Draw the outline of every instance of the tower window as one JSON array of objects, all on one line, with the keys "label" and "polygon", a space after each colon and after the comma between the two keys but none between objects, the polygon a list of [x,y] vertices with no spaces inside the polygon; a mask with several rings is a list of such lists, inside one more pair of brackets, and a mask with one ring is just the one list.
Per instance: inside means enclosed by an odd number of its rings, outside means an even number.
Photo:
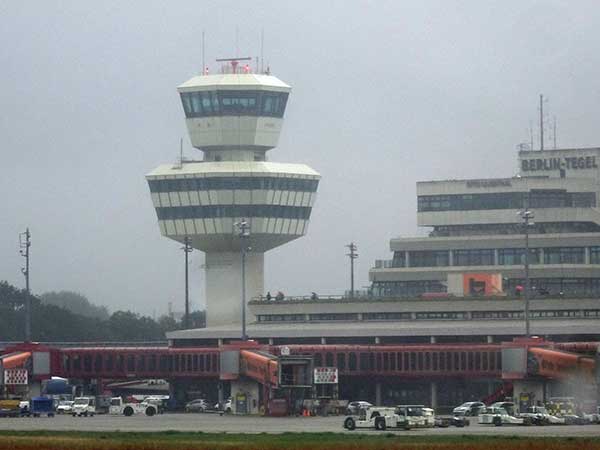
[{"label": "tower window", "polygon": [[216,116],[258,116],[283,117],[289,93],[283,92],[249,91],[228,91],[213,91],[185,92],[180,94],[185,114],[187,118]]}]

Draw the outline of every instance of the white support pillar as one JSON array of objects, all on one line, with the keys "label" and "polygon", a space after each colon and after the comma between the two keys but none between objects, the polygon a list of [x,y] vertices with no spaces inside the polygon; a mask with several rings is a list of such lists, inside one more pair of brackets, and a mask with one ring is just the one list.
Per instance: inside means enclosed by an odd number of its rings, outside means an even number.
[{"label": "white support pillar", "polygon": [[321,337],[321,345],[326,345],[327,341],[326,343],[326,339],[325,337]]},{"label": "white support pillar", "polygon": [[[205,266],[206,288],[206,318],[207,326],[234,325],[241,325],[242,308],[241,303],[242,273],[241,252],[207,252]],[[264,294],[264,253],[250,251],[246,254],[245,273],[246,284],[245,289],[246,304],[254,298]],[[256,318],[246,305],[246,320],[247,324],[254,322]]]},{"label": "white support pillar", "polygon": [[490,344],[494,342],[493,336],[492,335],[488,335],[487,338],[487,343]]},{"label": "white support pillar", "polygon": [[589,265],[591,260],[590,257],[590,249],[589,247],[585,247],[585,258],[584,260],[585,264]]},{"label": "white support pillar", "polygon": [[430,342],[431,344],[435,344],[436,342],[436,336],[430,336]]},{"label": "white support pillar", "polygon": [[380,338],[381,337],[375,337],[374,340],[375,340],[375,344],[378,345],[381,343]]},{"label": "white support pillar", "polygon": [[430,407],[434,409],[436,409],[438,405],[437,396],[437,382],[433,380],[430,384],[430,389],[431,403]]}]

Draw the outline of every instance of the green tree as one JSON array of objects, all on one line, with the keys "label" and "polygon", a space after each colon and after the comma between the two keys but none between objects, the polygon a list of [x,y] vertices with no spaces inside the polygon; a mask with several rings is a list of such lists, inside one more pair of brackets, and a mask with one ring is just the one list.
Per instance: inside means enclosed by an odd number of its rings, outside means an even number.
[{"label": "green tree", "polygon": [[108,322],[110,331],[112,335],[113,339],[126,341],[131,340],[160,340],[164,339],[164,334],[161,330],[159,324],[149,317],[139,315],[130,311],[117,311],[110,316]]},{"label": "green tree", "polygon": [[53,305],[70,310],[73,313],[92,318],[97,318],[103,320],[107,320],[110,315],[107,308],[104,306],[98,306],[93,304],[83,295],[75,292],[63,290],[64,291],[42,293],[40,296],[42,303]]}]

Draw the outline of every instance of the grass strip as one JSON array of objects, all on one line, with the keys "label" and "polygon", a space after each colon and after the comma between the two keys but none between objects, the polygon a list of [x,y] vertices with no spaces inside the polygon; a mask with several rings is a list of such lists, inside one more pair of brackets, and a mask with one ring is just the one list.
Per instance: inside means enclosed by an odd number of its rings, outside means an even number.
[{"label": "grass strip", "polygon": [[154,433],[121,432],[16,431],[0,431],[0,450],[169,450],[263,450],[286,449],[301,450],[305,449],[328,450],[338,449],[345,450],[445,450],[449,449],[468,450],[600,450],[600,438],[562,438],[507,436],[477,436],[471,435],[449,436],[406,436],[389,433],[373,435],[363,434],[320,433],[240,434],[166,431]]}]

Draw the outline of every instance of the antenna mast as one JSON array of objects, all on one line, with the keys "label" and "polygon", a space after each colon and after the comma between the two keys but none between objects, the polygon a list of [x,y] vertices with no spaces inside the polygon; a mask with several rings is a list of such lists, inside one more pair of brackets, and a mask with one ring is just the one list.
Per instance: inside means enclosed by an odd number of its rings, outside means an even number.
[{"label": "antenna mast", "polygon": [[544,151],[544,127],[543,108],[543,94],[540,94],[540,151]]},{"label": "antenna mast", "polygon": [[553,121],[553,145],[554,149],[557,149],[557,144],[556,127],[557,127],[556,122],[556,116],[554,116]]},{"label": "antenna mast", "polygon": [[261,74],[264,73],[264,28],[262,28],[261,31],[261,39],[260,58],[260,72]]},{"label": "antenna mast", "polygon": [[21,270],[25,277],[26,287],[25,316],[25,342],[31,342],[31,309],[30,286],[29,272],[30,270],[30,258],[31,234],[28,227],[25,232],[19,235],[20,245],[20,253],[25,259],[25,267],[21,269]]},{"label": "antenna mast", "polygon": [[202,34],[202,74],[204,75],[206,71],[205,60],[205,32],[203,29]]}]

